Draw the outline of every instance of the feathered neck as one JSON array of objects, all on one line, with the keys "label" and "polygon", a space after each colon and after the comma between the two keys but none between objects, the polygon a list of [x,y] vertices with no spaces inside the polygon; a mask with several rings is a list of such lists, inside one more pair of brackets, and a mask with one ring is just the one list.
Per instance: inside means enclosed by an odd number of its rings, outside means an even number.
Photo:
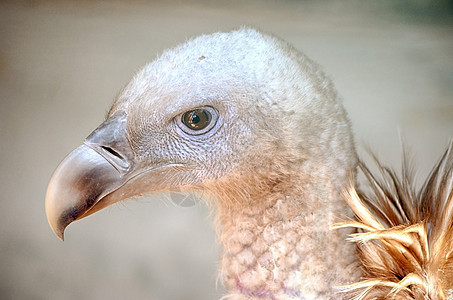
[{"label": "feathered neck", "polygon": [[346,216],[349,210],[341,195],[338,182],[334,184],[327,176],[319,176],[314,169],[312,173],[301,172],[297,174],[311,174],[306,176],[289,174],[262,177],[257,173],[233,180],[218,181],[215,186],[210,187],[211,192],[216,196],[218,209],[217,221],[218,234],[223,247],[220,266],[220,276],[229,293],[224,299],[330,299],[336,292],[336,286],[353,282],[360,276],[359,271],[354,264],[355,246],[344,242],[350,231],[329,231],[329,224],[335,221],[337,216]]},{"label": "feathered neck", "polygon": [[351,226],[360,229],[359,233],[353,234],[349,239],[358,244],[358,252],[364,275],[363,280],[345,288],[344,292],[354,299],[453,299],[453,141],[418,193],[415,190],[411,173],[406,160],[403,164],[402,176],[397,176],[395,172],[377,163],[381,176],[374,175],[364,164],[360,165],[371,189],[365,195],[351,186],[345,196],[346,200],[357,215],[358,222],[353,221],[341,223],[337,227]]}]

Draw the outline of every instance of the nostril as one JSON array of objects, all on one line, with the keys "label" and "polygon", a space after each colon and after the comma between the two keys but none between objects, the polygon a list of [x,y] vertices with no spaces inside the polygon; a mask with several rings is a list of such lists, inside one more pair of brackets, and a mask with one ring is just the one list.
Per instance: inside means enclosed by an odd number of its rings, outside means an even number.
[{"label": "nostril", "polygon": [[107,146],[100,146],[103,150],[116,157],[120,159],[123,159],[123,156],[117,152],[113,149]]},{"label": "nostril", "polygon": [[120,172],[122,173],[128,171],[130,167],[130,161],[124,156],[120,153],[108,146],[103,146],[99,146],[100,150],[102,150],[98,152]]}]

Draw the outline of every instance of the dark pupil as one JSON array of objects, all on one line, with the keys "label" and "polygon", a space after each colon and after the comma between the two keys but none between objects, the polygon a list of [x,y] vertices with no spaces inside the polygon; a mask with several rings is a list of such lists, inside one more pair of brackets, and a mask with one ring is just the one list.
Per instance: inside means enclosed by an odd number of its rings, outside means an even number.
[{"label": "dark pupil", "polygon": [[209,124],[211,120],[211,116],[209,112],[203,109],[196,109],[198,110],[193,110],[185,113],[183,116],[183,123],[188,127],[193,130],[200,130],[206,128]]}]

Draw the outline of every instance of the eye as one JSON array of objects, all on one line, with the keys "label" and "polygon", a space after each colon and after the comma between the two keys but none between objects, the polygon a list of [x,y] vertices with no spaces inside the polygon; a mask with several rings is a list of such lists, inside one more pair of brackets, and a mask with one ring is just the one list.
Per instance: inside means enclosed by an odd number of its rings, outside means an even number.
[{"label": "eye", "polygon": [[193,135],[198,135],[203,134],[207,132],[214,127],[217,120],[218,115],[216,110],[212,107],[202,107],[204,108],[199,108],[187,111],[181,115],[180,124],[181,129],[187,133]]},{"label": "eye", "polygon": [[189,129],[198,131],[203,129],[207,127],[210,123],[212,118],[210,112],[204,109],[195,109],[197,110],[192,110],[187,112],[182,115],[182,120],[183,124],[187,126]]}]

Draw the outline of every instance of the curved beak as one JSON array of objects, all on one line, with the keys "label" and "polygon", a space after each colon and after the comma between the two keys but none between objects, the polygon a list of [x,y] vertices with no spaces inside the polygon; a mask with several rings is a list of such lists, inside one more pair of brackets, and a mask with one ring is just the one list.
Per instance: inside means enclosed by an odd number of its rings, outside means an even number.
[{"label": "curved beak", "polygon": [[52,176],[47,189],[45,204],[47,218],[51,228],[58,237],[63,240],[65,228],[72,222],[83,218],[112,204],[140,193],[140,189],[134,188],[121,189],[128,181],[137,175],[137,164],[129,142],[126,127],[126,115],[123,111],[115,114],[103,123],[86,139],[85,143],[74,150],[61,162]]}]

